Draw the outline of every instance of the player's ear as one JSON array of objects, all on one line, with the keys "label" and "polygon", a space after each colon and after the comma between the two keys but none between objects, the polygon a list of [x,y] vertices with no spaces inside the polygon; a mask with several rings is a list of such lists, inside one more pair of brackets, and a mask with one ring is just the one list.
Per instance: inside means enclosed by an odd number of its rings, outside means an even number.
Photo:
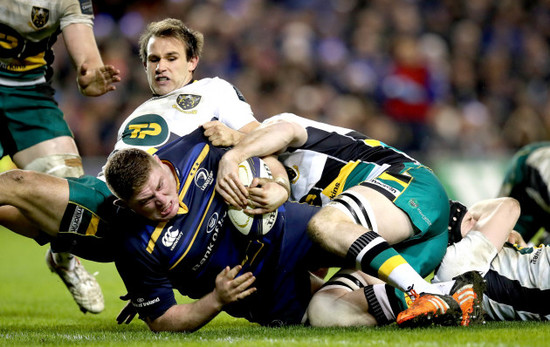
[{"label": "player's ear", "polygon": [[153,157],[158,164],[162,164],[162,162],[160,158],[155,154],[153,154]]}]

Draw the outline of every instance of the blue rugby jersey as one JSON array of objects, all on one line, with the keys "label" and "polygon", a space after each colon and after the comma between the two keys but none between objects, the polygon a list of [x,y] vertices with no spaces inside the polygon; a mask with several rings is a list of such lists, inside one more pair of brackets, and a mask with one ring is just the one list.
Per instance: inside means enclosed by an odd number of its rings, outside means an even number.
[{"label": "blue rugby jersey", "polygon": [[199,129],[163,147],[156,153],[162,161],[173,168],[177,178],[180,200],[180,212],[169,222],[151,223],[135,220],[134,225],[123,232],[120,249],[115,260],[117,268],[127,288],[133,304],[142,318],[155,319],[176,303],[173,288],[185,295],[197,299],[212,291],[215,286],[215,277],[226,266],[244,265],[243,271],[252,271],[256,277],[257,292],[248,298],[224,308],[229,314],[263,324],[281,323],[286,324],[300,323],[310,298],[310,290],[308,269],[316,267],[315,261],[318,250],[314,248],[306,233],[307,222],[318,209],[304,204],[288,203],[279,208],[279,216],[272,230],[259,240],[251,241],[234,229],[227,215],[227,205],[215,192],[215,177],[219,161],[225,150],[212,146],[202,134],[203,130]]}]

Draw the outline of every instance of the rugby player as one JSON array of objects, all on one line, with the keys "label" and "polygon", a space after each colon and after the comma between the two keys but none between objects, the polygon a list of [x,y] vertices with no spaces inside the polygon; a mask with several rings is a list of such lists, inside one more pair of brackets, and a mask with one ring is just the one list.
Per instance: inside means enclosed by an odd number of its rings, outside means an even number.
[{"label": "rugby player", "polygon": [[[18,168],[42,172],[59,177],[79,177],[84,175],[81,158],[71,132],[53,96],[55,92],[51,85],[54,55],[52,49],[58,35],[62,32],[63,40],[77,74],[77,86],[83,96],[99,96],[116,89],[114,83],[120,81],[120,72],[112,66],[103,64],[93,33],[93,10],[91,1],[64,0],[46,1],[30,0],[3,1],[0,16],[0,35],[2,43],[0,50],[0,96],[2,100],[0,115],[2,119],[3,134],[0,138],[0,157],[9,155]],[[57,273],[68,288],[74,299],[83,312],[99,313],[105,308],[101,289],[94,276],[90,275],[72,254],[49,250],[46,255],[46,262],[51,271]]]},{"label": "rugby player", "polygon": [[[481,299],[480,286],[469,300],[459,300],[460,290],[452,297],[445,295],[435,286],[424,280],[440,262],[445,252],[448,239],[447,227],[449,212],[449,200],[439,181],[431,170],[406,154],[382,143],[351,130],[313,121],[290,114],[283,114],[264,121],[265,125],[244,137],[221,160],[216,189],[231,205],[246,208],[248,199],[255,200],[240,182],[237,173],[237,165],[248,157],[277,154],[289,171],[292,199],[324,207],[309,223],[309,234],[321,246],[345,260],[347,268],[356,268],[369,275],[376,277],[408,295],[400,301],[404,302],[409,298],[416,302],[413,311],[405,311],[397,319],[398,324],[407,325],[414,321],[414,325],[430,324],[435,321],[431,318],[438,310],[440,319],[445,320],[446,310],[451,317],[458,301],[462,312],[462,325],[468,325],[483,315],[475,311]],[[265,213],[265,208],[248,210],[253,213]],[[372,297],[365,292],[366,300]]]},{"label": "rugby player", "polygon": [[550,298],[550,247],[546,245],[534,247],[520,247],[524,242],[520,234],[513,229],[520,217],[520,203],[512,198],[506,197],[478,202],[468,209],[462,205],[452,207],[452,214],[455,220],[450,232],[454,235],[441,264],[435,274],[433,282],[445,281],[464,271],[476,271],[482,274],[487,286],[483,299],[483,305],[487,318],[493,320],[550,320],[550,307],[546,304]]},{"label": "rugby player", "polygon": [[[312,292],[318,288],[319,281],[311,281],[309,270],[315,269],[330,258],[310,241],[305,231],[307,222],[318,208],[302,204],[287,202],[279,208],[278,217],[271,231],[259,239],[248,238],[234,228],[228,218],[228,206],[214,190],[218,163],[225,150],[210,145],[200,129],[161,148],[156,159],[140,149],[124,149],[111,156],[105,168],[105,175],[108,185],[123,203],[148,219],[131,218],[133,226],[125,219],[125,228],[117,228],[117,249],[115,263],[128,291],[128,297],[140,316],[153,331],[193,331],[203,326],[222,310],[232,315],[265,325],[299,324],[304,322],[306,309]],[[174,291],[199,300],[186,304],[176,304]],[[283,193],[287,199],[286,190],[275,183]]]}]

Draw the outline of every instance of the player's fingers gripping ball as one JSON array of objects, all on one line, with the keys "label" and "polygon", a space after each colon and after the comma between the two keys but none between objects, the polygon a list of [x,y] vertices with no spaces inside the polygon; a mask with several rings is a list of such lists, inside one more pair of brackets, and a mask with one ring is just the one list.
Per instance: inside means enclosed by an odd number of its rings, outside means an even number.
[{"label": "player's fingers gripping ball", "polygon": [[[232,206],[229,206],[228,214],[231,221],[237,230],[243,234],[252,238],[257,238],[268,233],[276,222],[278,212],[276,209],[275,211],[259,215],[249,215],[242,210]],[[252,182],[255,177],[268,178],[272,178],[272,175],[266,163],[261,158],[251,158],[239,164],[238,171],[239,177],[244,186],[248,187]],[[249,208],[253,208],[255,207],[249,204]]]}]

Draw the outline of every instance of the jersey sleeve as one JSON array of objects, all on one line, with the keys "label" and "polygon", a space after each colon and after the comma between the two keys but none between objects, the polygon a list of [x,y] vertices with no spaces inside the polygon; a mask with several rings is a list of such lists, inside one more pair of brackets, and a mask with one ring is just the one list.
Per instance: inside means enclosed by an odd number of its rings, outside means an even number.
[{"label": "jersey sleeve", "polygon": [[214,80],[216,81],[216,93],[221,100],[219,99],[217,113],[218,120],[233,129],[238,130],[251,122],[256,121],[250,105],[246,101],[242,94],[235,86],[224,80],[216,77]]},{"label": "jersey sleeve", "polygon": [[140,319],[148,318],[153,320],[161,316],[171,307],[177,304],[171,283],[165,275],[163,271],[158,271],[159,267],[152,256],[147,257],[138,250],[133,248],[134,246],[126,242],[125,246],[117,256],[115,263],[117,269],[124,283],[130,298],[131,303],[139,314]]},{"label": "jersey sleeve", "polygon": [[60,29],[63,30],[67,26],[71,24],[85,24],[91,27],[93,26],[93,18],[94,20],[92,1],[90,0],[65,0],[61,2],[63,15],[60,20]]}]

